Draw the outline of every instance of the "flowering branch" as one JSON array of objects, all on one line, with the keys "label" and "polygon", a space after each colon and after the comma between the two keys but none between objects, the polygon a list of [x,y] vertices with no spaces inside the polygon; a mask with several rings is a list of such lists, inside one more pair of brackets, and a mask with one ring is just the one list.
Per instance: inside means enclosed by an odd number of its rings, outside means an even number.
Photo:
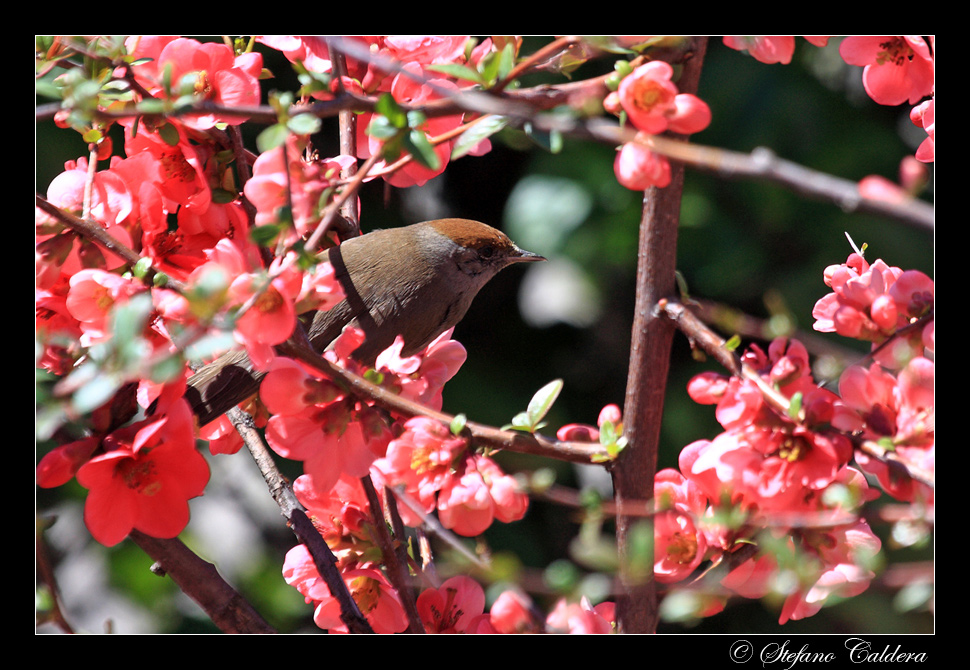
[{"label": "flowering branch", "polygon": [[270,453],[256,429],[251,417],[237,407],[228,412],[229,419],[244,441],[258,466],[268,486],[270,492],[297,538],[307,549],[330,591],[340,604],[341,618],[351,632],[368,633],[374,632],[352,597],[336,565],[336,559],[331,550],[308,516],[305,509],[295,497],[288,483],[278,471]]},{"label": "flowering branch", "polygon": [[[632,548],[637,516],[627,514],[626,507],[652,498],[673,330],[655,311],[654,306],[674,289],[677,251],[677,239],[684,170],[682,164],[672,167],[669,185],[663,188],[651,187],[644,193],[640,233],[633,328],[624,412],[623,434],[628,443],[611,469],[617,508],[617,541],[621,567],[619,576],[622,591],[617,600],[617,615],[619,630],[636,634],[655,632],[658,621],[656,582],[652,576],[652,566],[637,565]],[[678,86],[679,91],[690,93],[696,92],[707,43],[705,38],[695,38]]]},{"label": "flowering branch", "polygon": [[[726,341],[710,329],[689,309],[676,299],[664,298],[657,303],[658,313],[671,320],[690,339],[692,346],[697,345],[732,374],[748,380],[757,386],[770,406],[780,415],[793,418],[797,423],[805,422],[805,408],[793,412],[791,400],[767,383],[758,372],[740,360],[726,345]],[[853,441],[855,448],[883,462],[902,468],[910,478],[933,488],[935,484],[935,475],[918,464],[908,461],[897,453],[882,446],[876,441],[863,439],[849,433],[848,438]],[[926,325],[926,320],[913,323],[909,328],[918,329]]]},{"label": "flowering branch", "polygon": [[[931,230],[933,208],[883,184],[856,183],[806,169],[760,149],[745,155],[685,141],[711,123],[711,109],[695,94],[708,38],[557,38],[531,55],[520,55],[521,39],[412,36],[331,37],[263,36],[212,43],[167,36],[38,39],[38,73],[63,67],[64,75],[43,83],[64,103],[35,112],[81,134],[88,147],[36,200],[38,333],[57,404],[46,408],[58,428],[79,417],[85,433],[48,450],[37,467],[37,484],[49,489],[74,479],[87,490],[84,521],[95,540],[110,547],[129,536],[227,631],[269,630],[250,607],[175,540],[189,520],[189,500],[203,494],[211,473],[195,441],[206,440],[212,455],[234,453],[245,443],[299,543],[286,554],[282,576],[314,606],[314,622],[323,629],[356,632],[657,631],[659,584],[684,583],[695,596],[713,595],[692,616],[708,616],[734,592],[750,598],[770,593],[769,579],[791,558],[799,559],[798,590],[786,594],[780,622],[814,614],[828,595],[856,595],[874,576],[863,559],[881,547],[859,510],[871,496],[867,474],[894,498],[932,506],[934,481],[933,282],[924,274],[864,260],[862,251],[824,272],[828,293],[813,309],[815,328],[872,343],[870,354],[839,377],[839,395],[814,382],[805,345],[783,337],[738,356],[673,296],[683,171],[689,167],[727,178],[765,180],[852,211],[871,212]],[[365,180],[380,178],[394,188],[426,183],[459,156],[488,152],[490,135],[505,127],[548,136],[567,135],[618,148],[613,170],[620,185],[643,194],[635,311],[624,409],[604,407],[597,428],[570,424],[549,439],[537,433],[562,381],[545,386],[507,431],[441,412],[441,387],[465,361],[465,350],[445,333],[421,352],[403,358],[397,342],[368,370],[349,355],[365,336],[351,326],[321,356],[311,346],[298,316],[326,310],[342,298],[331,267],[316,254],[334,228],[340,240],[359,232],[357,194]],[[423,530],[438,522],[447,543],[478,536],[493,522],[518,522],[528,510],[527,490],[489,457],[500,449],[573,462],[605,464],[613,478],[618,576],[616,603],[560,603],[544,622],[524,597],[506,591],[484,614],[484,593],[470,577],[438,580]],[[678,328],[732,374],[702,373],[687,386],[692,400],[716,406],[722,434],[684,447],[676,468],[656,469],[671,344]],[[932,48],[917,36],[846,38],[839,48],[846,62],[863,66],[866,90],[879,104],[915,103],[933,94]],[[219,418],[191,408],[185,392],[186,360],[205,360],[241,343],[260,381],[257,414],[235,407]],[[624,55],[609,74],[562,85],[515,89],[527,72],[563,71],[618,48]],[[261,106],[263,63],[256,41],[286,57],[300,76],[300,93],[275,93]],[[732,37],[724,43],[778,63],[795,38]],[[322,160],[309,145],[325,117],[339,118],[341,155]],[[913,160],[933,161],[933,99],[915,106],[909,118],[929,135]],[[405,526],[418,529],[421,589],[410,579]],[[240,123],[264,124],[258,157],[244,148]],[[304,468],[292,485],[277,470],[269,449]],[[123,129],[125,157],[113,155],[111,127]]]}]

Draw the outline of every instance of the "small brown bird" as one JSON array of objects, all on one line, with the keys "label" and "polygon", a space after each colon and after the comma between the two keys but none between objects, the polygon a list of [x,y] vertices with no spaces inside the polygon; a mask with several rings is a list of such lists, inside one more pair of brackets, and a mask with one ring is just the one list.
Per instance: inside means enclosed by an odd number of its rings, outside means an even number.
[{"label": "small brown bird", "polygon": [[[404,338],[403,357],[418,353],[444,331],[456,325],[464,316],[478,291],[502,269],[514,263],[545,260],[541,255],[519,249],[504,233],[483,223],[465,219],[450,218],[419,223],[404,227],[379,230],[347,240],[328,250],[329,259],[345,292],[345,299],[329,310],[314,313],[307,337],[314,349],[321,353],[351,323],[365,333],[365,341],[352,355],[363,364],[372,365],[378,354],[392,344],[398,334]],[[257,391],[262,375],[254,371],[245,352],[230,352],[203,368],[189,379],[186,396],[203,426]]]}]

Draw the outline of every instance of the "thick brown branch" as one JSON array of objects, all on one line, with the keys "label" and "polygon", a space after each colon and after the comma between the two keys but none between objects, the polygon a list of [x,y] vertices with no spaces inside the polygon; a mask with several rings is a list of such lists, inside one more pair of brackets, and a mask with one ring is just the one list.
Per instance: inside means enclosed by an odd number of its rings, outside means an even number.
[{"label": "thick brown branch", "polygon": [[159,539],[134,530],[130,535],[131,539],[155,561],[157,572],[171,578],[183,592],[197,602],[219,629],[227,633],[272,633],[276,632],[243,597],[222,578],[215,566],[201,559],[178,539]]},{"label": "thick brown branch", "polygon": [[[611,468],[617,513],[617,546],[620,559],[620,593],[617,599],[617,619],[619,631],[629,633],[655,633],[659,617],[656,583],[652,575],[652,557],[634,557],[632,544],[637,525],[643,523],[636,512],[642,501],[652,499],[674,327],[656,311],[657,303],[675,290],[676,277],[677,237],[685,166],[675,163],[671,168],[671,183],[665,188],[652,187],[645,192],[640,229],[635,306],[626,394],[623,413],[623,432],[628,444]],[[678,87],[682,92],[692,93],[696,91],[707,40],[699,38],[692,45],[692,56],[685,65]],[[648,565],[633,565],[634,560],[648,561]]]}]

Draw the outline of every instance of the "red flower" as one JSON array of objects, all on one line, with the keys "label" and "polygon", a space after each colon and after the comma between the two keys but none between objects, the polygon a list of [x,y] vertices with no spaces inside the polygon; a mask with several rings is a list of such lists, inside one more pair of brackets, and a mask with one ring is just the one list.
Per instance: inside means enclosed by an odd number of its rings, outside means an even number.
[{"label": "red flower", "polygon": [[851,65],[864,66],[863,77],[864,88],[875,102],[885,105],[896,105],[908,102],[913,105],[934,91],[934,60],[925,41],[920,36],[850,36],[843,40],[839,48],[841,57]]},{"label": "red flower", "polygon": [[473,621],[484,612],[485,595],[481,586],[469,577],[461,575],[447,579],[439,588],[426,589],[419,594],[416,605],[421,619],[428,633],[463,633]]},{"label": "red flower", "polygon": [[935,155],[935,98],[920,103],[910,112],[910,118],[913,123],[926,131],[928,136],[919,146],[915,155],[918,160],[924,162],[933,162]]},{"label": "red flower", "polygon": [[614,170],[616,177],[620,184],[629,189],[639,191],[654,186],[663,188],[670,184],[671,178],[670,166],[666,158],[657,154],[641,143],[635,141],[624,143],[615,157]]},{"label": "red flower", "polygon": [[723,41],[726,46],[741,51],[746,51],[758,61],[769,64],[777,63],[786,64],[790,62],[794,52],[795,44],[794,36],[725,36]]},{"label": "red flower", "polygon": [[675,108],[675,99],[679,91],[671,79],[673,72],[673,67],[663,61],[652,61],[638,67],[621,81],[617,92],[620,104],[634,126],[641,131],[651,134],[657,134],[666,130],[668,125],[667,117]]},{"label": "red flower", "polygon": [[[401,632],[407,628],[407,620],[399,596],[378,568],[363,567],[344,571],[342,576],[352,597],[376,633],[392,633]],[[304,596],[306,602],[315,604],[314,623],[322,629],[335,633],[347,633],[347,628],[341,618],[340,602],[333,597],[327,584],[320,576],[312,558],[304,545],[300,543],[287,552],[283,568],[284,579]]]},{"label": "red flower", "polygon": [[[126,44],[133,59],[145,57],[152,59],[133,67],[137,79],[147,90],[157,95],[166,93],[163,84],[167,76],[172,83],[172,95],[176,97],[187,91],[208,101],[227,107],[241,107],[257,105],[260,99],[259,75],[262,69],[262,55],[253,51],[236,56],[231,48],[221,43],[201,43],[194,39],[178,37],[135,36],[128,39]],[[242,123],[246,117],[225,113],[198,113],[180,117],[185,124],[200,129],[208,129],[221,122],[232,124]]]},{"label": "red flower", "polygon": [[172,403],[166,414],[142,421],[114,432],[102,440],[106,452],[89,460],[77,472],[77,481],[89,491],[84,512],[85,523],[96,540],[107,546],[113,546],[123,539],[134,529],[158,538],[173,538],[183,530],[189,519],[188,499],[202,495],[209,478],[209,468],[203,456],[196,450],[191,411],[186,401],[181,398]]}]

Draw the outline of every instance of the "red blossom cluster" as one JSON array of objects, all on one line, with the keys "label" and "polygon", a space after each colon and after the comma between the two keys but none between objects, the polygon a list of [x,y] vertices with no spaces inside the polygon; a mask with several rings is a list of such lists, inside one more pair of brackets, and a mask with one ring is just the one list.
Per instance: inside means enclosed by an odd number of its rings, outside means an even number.
[{"label": "red blossom cluster", "polygon": [[711,121],[710,107],[694,94],[680,93],[672,80],[673,68],[664,61],[652,61],[638,67],[621,80],[617,91],[608,95],[604,102],[605,109],[616,114],[625,113],[631,123],[638,131],[638,139],[622,145],[615,160],[614,171],[619,182],[631,190],[642,190],[651,186],[664,187],[669,185],[671,177],[669,164],[666,158],[652,151],[641,138],[667,131],[687,135],[702,131]]},{"label": "red blossom cluster", "polygon": [[[348,586],[376,630],[399,631],[407,621],[374,553],[345,549],[373,539],[365,530],[374,522],[361,490],[360,476],[399,486],[456,533],[477,536],[494,522],[521,519],[529,501],[515,479],[436,422],[422,418],[404,422],[349,394],[304,364],[277,355],[273,347],[292,336],[298,314],[329,309],[344,297],[330,264],[323,262],[309,268],[291,251],[268,262],[250,234],[252,224],[279,228],[275,242],[288,248],[315,231],[340,170],[381,150],[361,120],[358,155],[323,159],[308,155],[307,137],[294,135],[258,156],[243,188],[236,187],[226,152],[207,131],[246,120],[230,110],[259,103],[261,56],[250,52],[235,54],[230,46],[177,37],[143,36],[126,39],[131,71],[118,70],[147,97],[212,103],[213,112],[180,114],[159,124],[125,119],[125,156],[112,156],[108,166],[91,171],[85,158],[69,163],[47,190],[48,201],[65,212],[97,221],[117,242],[151,260],[153,269],[183,283],[183,290],[149,285],[125,272],[124,260],[81,238],[52,215],[38,208],[36,310],[39,366],[61,376],[70,375],[91,346],[118,346],[115,313],[138,296],[146,299],[150,309],[135,336],[145,362],[179,353],[176,336],[216,334],[230,323],[232,337],[264,375],[257,418],[271,448],[283,457],[302,462],[304,471],[295,488],[339,558]],[[235,454],[243,443],[225,416],[198,428],[183,395],[190,370],[183,363],[182,372],[159,382],[141,368],[136,376],[138,404],[147,417],[117,429],[110,403],[92,410],[89,436],[54,448],[38,463],[37,482],[42,487],[60,486],[74,478],[88,490],[84,518],[93,538],[110,547],[135,530],[160,538],[176,537],[189,522],[189,499],[202,495],[209,478],[208,464],[196,446],[196,436],[208,440],[210,454]],[[325,354],[328,359],[428,408],[440,409],[442,388],[465,361],[465,349],[446,332],[417,355],[402,358],[400,337],[367,371],[349,357],[364,335],[349,327]],[[389,37],[360,39],[433,81],[424,86],[405,76],[389,77],[352,61],[345,86],[372,94],[387,91],[402,103],[420,104],[456,83],[425,68],[436,63],[465,63],[465,37]],[[340,629],[337,607],[301,544],[288,554],[283,574],[316,606],[315,619],[323,628]],[[317,38],[262,38],[322,74],[331,72],[324,44]],[[395,185],[422,183],[436,174],[414,163],[386,176]],[[430,119],[419,129],[432,137],[459,126],[460,115]],[[419,456],[448,453],[449,457],[428,471]],[[452,144],[448,140],[436,146],[445,168]],[[471,53],[473,61],[492,49],[488,40]],[[405,511],[406,522],[421,524],[420,511]]]},{"label": "red blossom cluster", "polygon": [[[697,574],[705,563],[731,566],[719,583],[728,593],[709,595],[698,604],[698,616],[720,612],[729,594],[756,599],[775,592],[786,566],[798,565],[797,583],[786,590],[779,622],[813,616],[831,596],[848,597],[864,591],[873,577],[872,561],[882,544],[858,513],[861,505],[881,494],[867,483],[868,474],[894,499],[933,507],[933,489],[912,474],[933,472],[935,445],[933,322],[923,325],[921,320],[933,309],[933,282],[921,272],[889,267],[881,259],[870,264],[854,253],[845,264],[826,268],[824,280],[834,291],[818,301],[815,328],[878,343],[873,364],[849,366],[840,377],[838,394],[819,386],[813,378],[806,346],[795,340],[776,338],[766,352],[753,344],[740,360],[762,379],[763,386],[750,378],[707,372],[695,376],[686,388],[693,401],[715,406],[715,415],[724,430],[714,438],[695,441],[682,449],[677,469],[666,468],[656,473],[654,493],[654,574],[660,583],[675,584]],[[599,439],[597,427],[571,424],[559,429],[559,439]],[[763,384],[801,408],[801,412],[786,411],[766,397]],[[602,410],[598,423],[620,425],[619,409],[613,404]],[[898,458],[890,462],[865,449],[867,442],[890,448]],[[744,547],[760,547],[759,552],[745,556]],[[909,324],[921,327],[906,333]]]},{"label": "red blossom cluster", "polygon": [[[930,35],[929,43],[921,36],[846,36],[839,44],[839,53],[846,64],[863,67],[862,80],[866,93],[877,104],[891,106],[905,104],[914,105],[909,115],[913,124],[923,129],[927,134],[915,153],[915,162],[910,155],[901,161],[898,184],[878,175],[870,175],[859,181],[859,192],[867,198],[895,201],[918,192],[926,181],[926,170],[917,168],[918,163],[934,163],[935,144],[935,37]],[[791,62],[795,47],[795,38],[791,36],[728,36],[723,39],[725,45],[740,51],[745,51],[760,62],[786,64]],[[814,46],[826,46],[829,36],[803,36]]]},{"label": "red blossom cluster", "polygon": [[[153,269],[185,284],[183,291],[145,283],[129,274],[122,258],[84,239],[44,210],[36,211],[36,323],[39,367],[70,380],[93,348],[118,346],[117,311],[141,298],[151,307],[135,337],[145,362],[180,354],[179,336],[217,334],[226,328],[265,377],[260,390],[266,439],[276,454],[304,465],[293,489],[337,557],[347,587],[377,632],[398,632],[408,625],[399,596],[382,570],[372,525],[383,522],[382,511],[370,509],[360,477],[400,490],[416,507],[401,506],[403,522],[417,526],[430,513],[459,536],[478,536],[494,522],[514,522],[525,515],[529,499],[513,477],[437,420],[388,416],[297,361],[279,357],[273,348],[291,337],[300,314],[327,309],[343,298],[329,263],[308,267],[291,251],[269,262],[251,236],[252,226],[293,225],[275,241],[286,247],[312,233],[343,167],[381,152],[381,141],[367,132],[373,113],[358,118],[357,155],[321,159],[307,154],[307,138],[295,135],[257,157],[245,187],[236,186],[228,150],[209,131],[246,120],[230,109],[258,104],[262,57],[219,44],[172,36],[128,37],[127,63],[117,74],[138,96],[211,102],[211,106],[156,122],[150,115],[124,120],[124,153],[92,171],[85,158],[70,162],[46,190],[51,205],[99,223],[107,234],[150,261]],[[865,589],[872,575],[861,560],[880,546],[864,521],[837,522],[872,494],[862,473],[872,474],[893,497],[932,503],[932,491],[857,447],[859,439],[887,443],[905,460],[932,472],[934,448],[932,326],[913,328],[933,307],[933,283],[928,277],[853,256],[824,275],[833,292],[816,305],[817,328],[873,342],[873,365],[848,369],[836,394],[817,387],[803,346],[793,341],[774,341],[766,353],[753,347],[743,361],[805,410],[800,420],[777,412],[752,381],[704,374],[690,383],[691,398],[714,405],[724,433],[685,447],[678,467],[657,473],[654,574],[663,583],[682,582],[705,562],[729,559],[744,543],[780,537],[779,549],[740,561],[721,582],[725,588],[748,598],[766,594],[787,554],[811,555],[813,569],[787,598],[781,621],[813,614],[830,594],[850,595]],[[138,420],[117,428],[109,403],[90,412],[88,437],[53,448],[37,465],[37,485],[55,488],[75,478],[87,490],[84,520],[94,539],[110,547],[135,530],[160,538],[176,537],[189,521],[189,500],[204,493],[210,471],[195,438],[208,439],[210,454],[234,454],[242,443],[224,417],[198,429],[183,395],[189,370],[183,358],[180,371],[159,381],[143,369],[127,380],[137,383]],[[416,601],[424,626],[432,632],[611,632],[616,624],[612,603],[562,602],[541,622],[526,595],[505,591],[485,613],[482,587],[465,576],[423,590]],[[433,66],[477,64],[495,47],[488,39],[469,50],[467,36],[374,36],[353,39],[404,66],[394,74],[351,58],[339,84],[351,92],[392,95],[399,104],[419,106],[461,86]],[[446,333],[414,357],[402,357],[400,339],[366,371],[349,358],[363,334],[347,328],[325,357],[431,409],[440,409],[442,387],[461,368],[466,351]],[[642,133],[694,134],[710,124],[710,110],[699,97],[678,93],[669,64],[652,61],[633,70],[605,102],[607,110],[625,116]],[[932,93],[932,57],[918,38],[848,38],[842,45],[847,62],[866,66],[866,88],[876,101],[916,101]],[[314,620],[323,629],[341,631],[339,607],[302,544],[288,552],[282,574],[315,607]],[[415,128],[433,145],[440,162],[434,170],[414,160],[382,175],[393,186],[422,184],[444,170],[464,118],[451,115],[426,118]],[[620,183],[636,190],[670,183],[670,165],[638,139],[621,147],[614,166]],[[325,41],[315,36],[261,36],[259,41],[315,74],[334,73]],[[788,62],[788,38],[759,38],[743,47],[768,62]],[[933,99],[915,106],[911,119],[929,133],[916,158],[933,160]],[[598,439],[599,428],[572,424],[559,431],[559,439]],[[610,405],[598,422],[622,433],[620,410]],[[743,510],[745,522],[731,526],[721,511]],[[837,487],[853,493],[848,499],[831,495]],[[318,97],[335,95],[335,82]],[[486,139],[472,153],[490,149]]]},{"label": "red blossom cluster", "polygon": [[[702,131],[710,124],[711,114],[708,105],[695,95],[680,93],[672,79],[674,69],[666,62],[652,61],[638,67],[621,79],[617,90],[609,94],[604,101],[604,108],[611,113],[625,116],[637,131],[636,139],[625,143],[619,148],[614,165],[615,175],[621,184],[632,190],[668,186],[671,178],[668,160],[649,148],[649,136],[667,132],[689,135]],[[863,84],[870,98],[878,104],[893,105],[908,103],[914,106],[910,115],[912,122],[926,131],[927,137],[916,151],[915,157],[918,162],[929,163],[934,161],[935,125],[934,57],[924,38],[917,36],[851,36],[840,41],[839,52],[846,63],[863,67]],[[795,47],[795,36],[727,36],[722,39],[726,46],[749,54],[760,62],[786,64],[791,62]],[[901,165],[900,185],[875,175],[860,181],[860,192],[867,198],[897,200],[920,189],[925,179],[925,170],[912,174],[914,167],[905,160]],[[829,36],[804,36],[809,43],[821,47],[828,43]]]},{"label": "red blossom cluster", "polygon": [[[483,39],[469,53],[470,36],[403,36],[356,36],[347,38],[367,48],[375,57],[401,64],[402,72],[394,73],[350,57],[347,61],[348,74],[340,79],[339,85],[348,91],[373,96],[388,92],[401,105],[418,107],[459,90],[463,84],[432,67],[442,65],[475,65],[493,49],[492,39]],[[428,117],[415,127],[433,147],[438,164],[432,167],[416,161],[410,161],[397,169],[382,176],[389,184],[399,187],[422,185],[445,170],[450,159],[456,138],[449,136],[465,122],[462,114]],[[258,41],[281,51],[292,61],[319,75],[332,75],[334,71],[326,40],[320,36],[259,36]],[[380,155],[383,148],[382,140],[367,131],[375,114],[367,112],[359,115],[357,123],[357,156],[363,158]],[[486,138],[468,153],[482,156],[492,148]],[[314,92],[313,97],[329,100],[339,83],[333,81],[330,90]],[[390,162],[382,157],[375,167],[374,173],[379,175]]]}]

